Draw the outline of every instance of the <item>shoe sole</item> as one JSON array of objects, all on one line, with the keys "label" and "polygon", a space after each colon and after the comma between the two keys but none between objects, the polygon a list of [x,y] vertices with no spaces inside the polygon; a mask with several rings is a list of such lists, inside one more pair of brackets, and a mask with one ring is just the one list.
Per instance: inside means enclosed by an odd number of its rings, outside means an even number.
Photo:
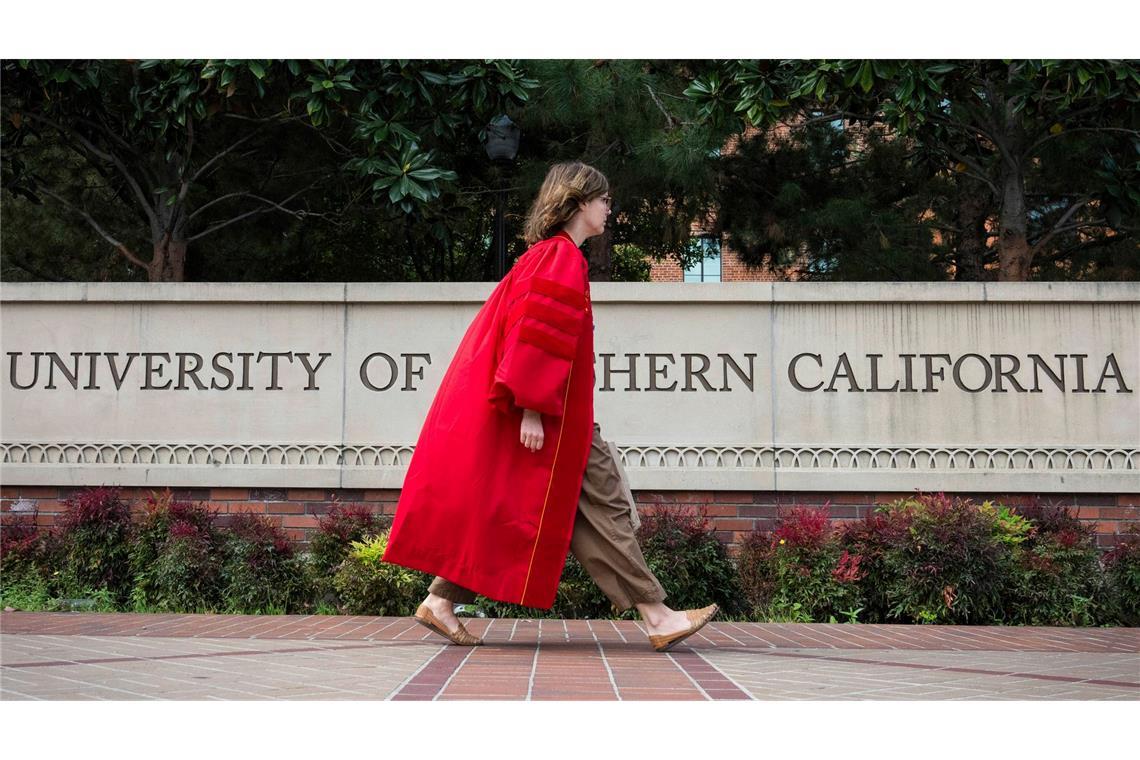
[{"label": "shoe sole", "polygon": [[670,642],[662,648],[653,647],[654,651],[659,652],[667,652],[675,646],[681,643],[694,634],[698,632],[715,618],[716,614],[720,611],[719,605],[700,626],[678,638]]},{"label": "shoe sole", "polygon": [[480,639],[476,644],[467,644],[460,642],[454,640],[449,634],[444,632],[429,622],[418,617],[413,616],[414,620],[421,625],[436,634],[444,637],[451,643],[458,646],[480,646],[484,642]]}]

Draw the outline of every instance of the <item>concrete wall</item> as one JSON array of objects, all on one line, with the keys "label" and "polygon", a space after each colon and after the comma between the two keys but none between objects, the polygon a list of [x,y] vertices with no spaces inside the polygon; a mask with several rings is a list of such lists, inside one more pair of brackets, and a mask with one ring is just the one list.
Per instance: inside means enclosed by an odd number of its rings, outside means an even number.
[{"label": "concrete wall", "polygon": [[[1140,479],[1140,283],[768,283],[648,284],[594,283],[596,414],[604,436],[620,445],[635,490],[900,491],[912,490],[1135,493]],[[460,337],[494,284],[35,284],[4,284],[0,306],[3,371],[0,395],[0,478],[5,484],[72,486],[104,483],[184,487],[399,488],[424,416]]]}]

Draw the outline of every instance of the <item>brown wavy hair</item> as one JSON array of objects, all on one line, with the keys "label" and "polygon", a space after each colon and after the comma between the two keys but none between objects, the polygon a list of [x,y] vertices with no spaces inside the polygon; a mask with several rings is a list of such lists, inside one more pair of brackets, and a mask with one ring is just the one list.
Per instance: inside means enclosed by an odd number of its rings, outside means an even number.
[{"label": "brown wavy hair", "polygon": [[609,183],[605,176],[595,168],[579,161],[556,163],[549,170],[539,191],[528,213],[524,229],[525,243],[530,246],[554,234],[575,215],[580,202],[587,203],[609,191]]}]

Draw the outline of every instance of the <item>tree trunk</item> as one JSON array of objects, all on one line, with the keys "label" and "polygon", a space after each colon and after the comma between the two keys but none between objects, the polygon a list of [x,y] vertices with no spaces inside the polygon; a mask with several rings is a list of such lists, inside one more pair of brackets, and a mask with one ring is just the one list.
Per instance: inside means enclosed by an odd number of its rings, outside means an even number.
[{"label": "tree trunk", "polygon": [[987,275],[984,264],[987,251],[986,244],[987,234],[985,225],[988,216],[990,201],[990,193],[977,182],[967,182],[964,178],[959,180],[955,218],[955,225],[960,231],[958,236],[955,254],[955,280],[973,282],[987,280]]},{"label": "tree trunk", "polygon": [[[158,195],[151,227],[153,246],[153,254],[148,273],[150,282],[185,282],[186,261],[188,246],[185,223],[187,211],[183,201],[172,203],[166,202],[175,198],[167,193]],[[169,182],[176,183],[178,174],[173,167],[168,167],[166,173]]]},{"label": "tree trunk", "polygon": [[154,246],[154,255],[148,271],[148,277],[150,282],[185,282],[185,269],[188,244],[184,238],[180,237],[165,237],[157,242]]},{"label": "tree trunk", "polygon": [[1007,157],[1002,176],[1003,201],[1001,211],[999,246],[999,260],[998,281],[1028,281],[1032,255],[1027,236],[1027,207],[1025,195],[1023,171],[1020,162],[1013,162]]},{"label": "tree trunk", "polygon": [[[999,267],[997,280],[1002,281],[1028,281],[1032,259],[1032,250],[1028,241],[1027,202],[1025,192],[1025,179],[1024,151],[1026,136],[1016,112],[1015,98],[1010,97],[1000,101],[1003,114],[1004,129],[997,140],[1001,164],[1001,186],[1002,198],[998,252]],[[1009,65],[1009,81],[1013,80],[1020,64],[1014,62]]]}]

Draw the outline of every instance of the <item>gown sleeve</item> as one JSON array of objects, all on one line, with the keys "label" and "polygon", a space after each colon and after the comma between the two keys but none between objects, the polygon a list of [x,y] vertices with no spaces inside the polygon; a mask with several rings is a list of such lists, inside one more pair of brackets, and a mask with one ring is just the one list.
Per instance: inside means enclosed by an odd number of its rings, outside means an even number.
[{"label": "gown sleeve", "polygon": [[561,416],[572,363],[577,353],[578,342],[588,318],[586,294],[587,268],[579,250],[557,241],[559,249],[550,251],[545,262],[528,277],[520,281],[513,292],[489,399],[499,411],[506,413],[514,408],[531,409],[544,415]]}]

